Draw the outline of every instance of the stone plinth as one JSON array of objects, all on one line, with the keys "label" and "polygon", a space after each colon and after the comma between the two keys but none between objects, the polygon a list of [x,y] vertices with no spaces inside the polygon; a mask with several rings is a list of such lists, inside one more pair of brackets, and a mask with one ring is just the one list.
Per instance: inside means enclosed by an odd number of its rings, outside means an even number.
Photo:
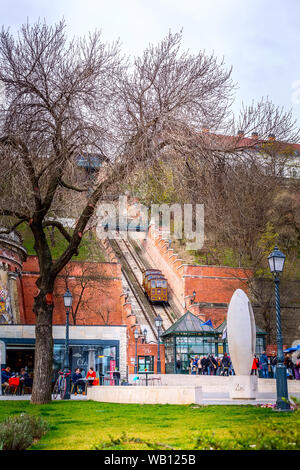
[{"label": "stone plinth", "polygon": [[87,398],[91,400],[102,402],[123,403],[152,404],[202,404],[202,387],[198,387],[192,386],[188,387],[166,386],[94,386],[87,389]]},{"label": "stone plinth", "polygon": [[258,380],[257,376],[253,375],[254,376],[248,375],[236,375],[234,376],[230,376],[229,385],[229,392],[230,398],[235,399],[256,399],[258,388]]}]

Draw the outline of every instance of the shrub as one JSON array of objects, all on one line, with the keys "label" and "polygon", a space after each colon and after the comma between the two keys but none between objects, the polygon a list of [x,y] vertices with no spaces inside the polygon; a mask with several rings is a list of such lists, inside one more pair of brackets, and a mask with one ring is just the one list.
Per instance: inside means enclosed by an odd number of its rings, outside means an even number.
[{"label": "shrub", "polygon": [[48,431],[48,424],[40,418],[26,414],[21,414],[21,415],[9,418],[2,422],[0,426],[0,450],[25,450],[30,447],[35,439],[39,439]]},{"label": "shrub", "polygon": [[176,450],[169,445],[164,443],[154,442],[143,439],[139,437],[129,437],[124,431],[120,437],[114,437],[111,435],[107,436],[109,437],[109,441],[101,441],[100,443],[93,445],[91,450],[102,450],[106,449],[115,450],[121,450],[126,449],[132,444],[136,445],[137,447],[148,448],[156,450],[165,449],[172,450]]},{"label": "shrub", "polygon": [[271,421],[270,422],[251,430],[249,433],[242,435],[233,431],[230,433],[232,437],[226,438],[217,437],[214,433],[204,432],[196,438],[194,449],[201,450],[299,450],[300,446],[300,436],[297,429],[290,429],[286,423],[280,424]]}]

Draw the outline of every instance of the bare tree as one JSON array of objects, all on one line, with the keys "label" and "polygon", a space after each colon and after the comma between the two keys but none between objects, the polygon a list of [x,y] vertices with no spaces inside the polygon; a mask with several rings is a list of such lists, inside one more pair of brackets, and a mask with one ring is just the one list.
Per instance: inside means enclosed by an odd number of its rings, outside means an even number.
[{"label": "bare tree", "polygon": [[[42,403],[51,400],[52,341],[52,322],[54,281],[62,269],[77,251],[85,229],[97,202],[109,185],[111,180],[88,188],[76,185],[74,177],[77,157],[84,152],[97,152],[102,154],[108,150],[107,143],[111,138],[109,124],[110,114],[114,105],[114,86],[121,67],[118,44],[108,45],[101,42],[100,34],[96,32],[88,38],[66,43],[65,25],[63,21],[52,28],[43,23],[22,26],[18,40],[2,28],[0,36],[0,81],[5,92],[1,109],[0,158],[2,171],[1,188],[1,215],[6,217],[6,227],[11,223],[10,230],[24,221],[30,226],[35,240],[34,246],[39,262],[40,273],[37,284],[39,291],[34,300],[34,310],[36,317],[36,348],[34,381],[31,402]],[[60,258],[54,261],[45,235],[45,227],[55,226],[68,241],[68,246]],[[69,205],[74,203],[73,194],[86,194],[75,227],[71,234],[62,225],[58,217],[69,213]]]},{"label": "bare tree", "polygon": [[[34,300],[34,310],[36,317],[36,352],[32,403],[44,403],[51,400],[51,377],[53,348],[52,331],[53,297],[54,283],[57,276],[78,251],[84,232],[89,228],[98,202],[105,198],[109,192],[119,190],[133,173],[153,164],[157,159],[169,158],[187,185],[196,180],[193,165],[206,171],[206,183],[213,176],[212,181],[221,185],[227,159],[240,150],[240,141],[213,142],[198,131],[205,121],[211,129],[222,131],[236,126],[229,114],[235,87],[231,79],[231,69],[227,70],[223,62],[202,52],[196,55],[180,52],[182,33],[170,34],[156,46],[149,45],[142,57],[134,59],[133,64],[122,61],[118,43],[110,45],[103,43],[98,32],[82,39],[67,41],[64,21],[52,27],[40,22],[34,25],[24,24],[17,39],[3,28],[0,34],[0,82],[4,91],[0,112],[0,161],[2,176],[0,183],[1,203],[0,213],[9,232],[23,222],[28,224],[34,237],[40,272],[37,282],[38,292]],[[76,171],[78,155],[97,153],[105,158],[105,173],[83,185]],[[264,131],[288,128],[288,116],[278,115],[265,106],[257,117],[254,110],[245,114],[245,125],[257,127],[266,121]],[[59,259],[53,260],[45,232],[46,227],[56,227],[69,243]],[[75,228],[69,232],[61,222],[61,218],[71,214],[76,218]]]},{"label": "bare tree", "polygon": [[103,308],[104,307],[100,308],[99,308],[96,313],[101,319],[104,325],[109,325],[111,321],[111,309],[110,311],[109,307]]},{"label": "bare tree", "polygon": [[[103,265],[96,263],[86,262],[88,263],[78,263],[76,275],[74,272],[74,265],[73,267],[69,264],[64,267],[58,276],[64,283],[65,289],[69,288],[72,292],[73,297],[73,301],[71,313],[73,324],[76,325],[81,316],[88,317],[89,312],[97,313],[99,309],[95,307],[95,298],[106,293],[107,292],[111,282],[114,278],[108,275]],[[101,317],[104,324],[107,324],[107,319]],[[58,292],[55,296],[57,297],[62,296]]]}]

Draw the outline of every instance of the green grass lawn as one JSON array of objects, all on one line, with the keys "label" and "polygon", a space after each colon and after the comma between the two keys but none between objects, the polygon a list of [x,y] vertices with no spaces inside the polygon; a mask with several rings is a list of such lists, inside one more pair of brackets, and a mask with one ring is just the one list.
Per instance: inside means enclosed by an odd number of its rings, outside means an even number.
[{"label": "green grass lawn", "polygon": [[53,402],[46,405],[32,405],[27,401],[0,401],[0,421],[21,413],[27,413],[40,416],[49,423],[50,429],[40,441],[32,445],[31,449],[64,450],[88,450],[96,447],[100,449],[175,449],[180,450],[211,448],[233,448],[238,443],[254,450],[263,438],[271,448],[282,449],[300,449],[299,427],[300,417],[299,411],[291,413],[278,412],[253,406],[235,406],[157,405],[116,404],[87,401]]}]

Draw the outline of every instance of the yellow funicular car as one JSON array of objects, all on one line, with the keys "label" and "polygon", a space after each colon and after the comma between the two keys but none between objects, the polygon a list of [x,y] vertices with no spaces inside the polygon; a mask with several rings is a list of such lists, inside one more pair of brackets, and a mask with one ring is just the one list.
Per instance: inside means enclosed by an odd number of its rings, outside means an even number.
[{"label": "yellow funicular car", "polygon": [[168,302],[168,287],[167,280],[159,269],[148,269],[143,272],[143,282],[142,284],[145,292],[150,302]]}]

